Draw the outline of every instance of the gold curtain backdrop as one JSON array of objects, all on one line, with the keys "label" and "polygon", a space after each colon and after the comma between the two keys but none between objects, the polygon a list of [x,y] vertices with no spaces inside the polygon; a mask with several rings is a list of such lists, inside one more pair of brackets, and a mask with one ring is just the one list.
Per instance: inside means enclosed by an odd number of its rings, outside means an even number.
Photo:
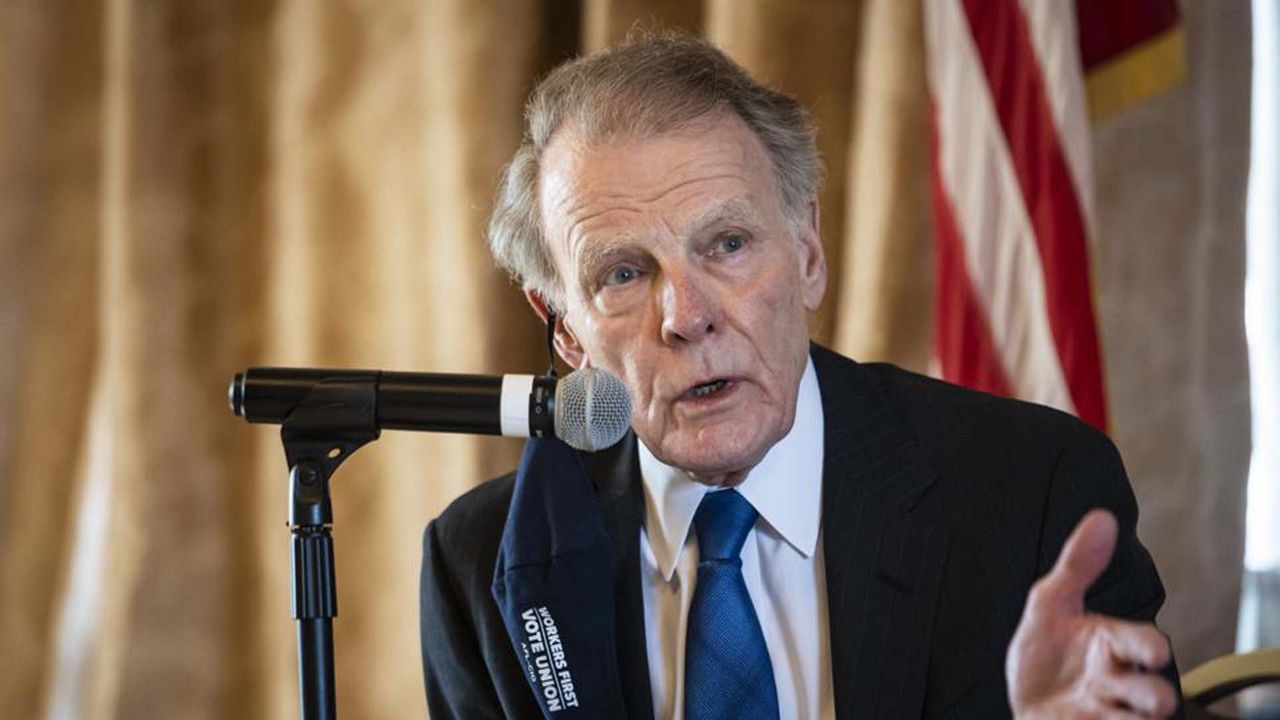
[{"label": "gold curtain backdrop", "polygon": [[[757,76],[799,97],[814,114],[827,167],[821,210],[832,283],[814,325],[816,338],[862,360],[886,359],[923,371],[929,360],[931,285],[921,5],[897,0],[325,0],[8,0],[0,4],[0,653],[0,718],[283,718],[298,714],[284,459],[275,429],[233,419],[224,396],[230,375],[250,365],[323,365],[449,372],[537,372],[546,364],[539,327],[519,293],[489,261],[483,230],[497,175],[520,138],[523,100],[537,78],[562,59],[616,42],[636,25],[687,28],[716,42]],[[459,493],[514,466],[518,441],[388,432],[342,467],[333,487],[340,615],[336,623],[338,712],[353,719],[424,716],[416,589],[422,527]],[[1202,633],[1178,651],[1197,660],[1229,648],[1239,549],[1229,509],[1210,513],[1195,531],[1218,525],[1209,546],[1227,549],[1174,574],[1168,629],[1193,616],[1193,600],[1176,601],[1215,567],[1226,581]],[[1180,563],[1175,502],[1142,525],[1163,571]],[[1137,401],[1114,412],[1122,450],[1151,451],[1152,437]],[[1241,112],[1208,92],[1183,93],[1181,116],[1144,120],[1188,127],[1205,113]],[[1229,461],[1187,493],[1243,498],[1243,477]],[[1144,349],[1124,345],[1124,326],[1103,331],[1127,360],[1107,367],[1140,374]],[[1125,250],[1136,262],[1180,252],[1176,227],[1171,238]],[[1228,302],[1207,315],[1193,302],[1165,320],[1217,322],[1236,310]],[[1169,376],[1236,383],[1235,369],[1212,376],[1194,362]],[[1160,480],[1129,460],[1142,499],[1159,496]],[[1249,85],[1229,62],[1210,67],[1208,81]],[[1102,216],[1137,217],[1153,209],[1101,203]],[[1177,292],[1200,276],[1186,273],[1150,292]],[[1099,287],[1105,314],[1110,282],[1131,285],[1131,275],[1117,271]],[[1247,398],[1221,411],[1247,424]],[[1231,291],[1244,272],[1231,265],[1219,284]],[[1238,161],[1213,175],[1231,181],[1244,175]],[[1220,39],[1235,26],[1205,23]],[[1178,186],[1194,197],[1196,177]]]}]

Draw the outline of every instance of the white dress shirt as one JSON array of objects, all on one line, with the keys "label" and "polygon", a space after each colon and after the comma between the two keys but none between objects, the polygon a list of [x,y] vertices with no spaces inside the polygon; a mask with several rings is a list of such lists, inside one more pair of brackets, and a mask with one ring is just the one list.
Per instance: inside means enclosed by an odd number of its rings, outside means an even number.
[{"label": "white dress shirt", "polygon": [[[835,718],[831,675],[827,597],[820,539],[823,451],[823,414],[816,374],[810,360],[800,382],[794,425],[736,488],[760,514],[741,551],[743,575],[768,646],[782,719]],[[691,479],[685,472],[661,463],[641,442],[639,452],[646,506],[641,535],[642,590],[645,609],[646,645],[655,717],[661,720],[683,720],[683,698],[686,624],[695,584],[698,555],[696,536],[691,530],[694,514],[705,492],[716,490]]]}]

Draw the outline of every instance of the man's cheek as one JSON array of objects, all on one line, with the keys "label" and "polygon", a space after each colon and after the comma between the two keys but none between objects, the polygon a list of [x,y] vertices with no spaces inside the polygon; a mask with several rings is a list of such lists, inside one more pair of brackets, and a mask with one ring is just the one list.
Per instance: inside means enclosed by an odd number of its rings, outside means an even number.
[{"label": "man's cheek", "polygon": [[753,344],[763,349],[770,347],[777,348],[781,345],[788,345],[796,321],[803,322],[803,315],[798,321],[792,294],[775,286],[758,292],[754,299],[753,307],[746,319],[748,331],[753,337]]}]

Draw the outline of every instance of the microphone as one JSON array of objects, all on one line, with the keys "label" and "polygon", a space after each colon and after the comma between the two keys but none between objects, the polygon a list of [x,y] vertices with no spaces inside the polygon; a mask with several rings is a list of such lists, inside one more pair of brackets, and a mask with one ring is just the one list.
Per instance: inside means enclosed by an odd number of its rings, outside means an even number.
[{"label": "microphone", "polygon": [[383,429],[498,435],[514,437],[555,436],[578,450],[595,451],[618,443],[630,426],[630,398],[621,380],[607,371],[590,367],[576,370],[560,378],[511,374],[500,376],[312,368],[254,367],[234,376],[227,393],[233,413],[252,423],[282,423],[315,386],[323,382],[375,382],[376,424]]}]

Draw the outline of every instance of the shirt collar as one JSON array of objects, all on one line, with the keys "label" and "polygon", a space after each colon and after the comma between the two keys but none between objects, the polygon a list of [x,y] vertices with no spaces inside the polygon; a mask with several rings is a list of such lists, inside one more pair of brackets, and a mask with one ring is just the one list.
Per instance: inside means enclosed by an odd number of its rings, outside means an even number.
[{"label": "shirt collar", "polygon": [[[763,519],[791,546],[805,557],[811,557],[816,549],[820,525],[823,451],[823,409],[815,370],[810,358],[800,381],[794,422],[788,433],[773,446],[736,489],[749,501]],[[683,470],[664,464],[641,442],[638,450],[645,495],[645,534],[657,565],[667,581],[671,580],[697,509],[704,494],[713,489],[692,479]]]}]

